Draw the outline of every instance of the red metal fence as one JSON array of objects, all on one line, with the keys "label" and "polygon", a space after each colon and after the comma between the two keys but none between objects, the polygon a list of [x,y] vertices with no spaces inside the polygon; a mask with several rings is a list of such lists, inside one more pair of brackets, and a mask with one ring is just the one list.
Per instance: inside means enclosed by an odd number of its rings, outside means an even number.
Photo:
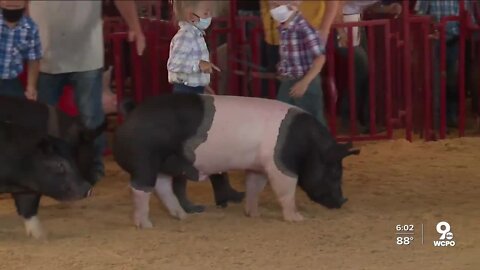
[{"label": "red metal fence", "polygon": [[[375,140],[392,138],[395,129],[405,130],[405,138],[411,141],[415,133],[427,140],[437,138],[444,139],[447,134],[446,103],[447,99],[446,56],[446,46],[445,26],[448,21],[459,21],[461,28],[459,45],[458,92],[458,135],[463,136],[465,132],[466,102],[465,56],[467,39],[471,44],[472,59],[478,59],[480,48],[477,41],[471,38],[473,33],[480,29],[468,20],[468,15],[463,8],[459,16],[445,18],[438,24],[433,24],[429,17],[409,15],[408,1],[404,1],[404,14],[398,19],[380,19],[335,25],[334,28],[344,27],[348,29],[349,39],[346,56],[341,57],[336,49],[334,32],[327,46],[327,63],[322,73],[325,101],[330,130],[340,140]],[[261,42],[263,38],[263,31],[258,17],[230,17],[216,19],[209,32],[207,38],[213,62],[222,67],[223,72],[212,79],[212,86],[220,94],[227,94],[276,98],[276,75],[266,72],[262,67],[262,57]],[[147,39],[147,51],[143,57],[138,57],[133,51],[128,57],[121,51],[126,39],[126,33],[112,33],[107,36],[112,45],[113,62],[115,69],[115,80],[119,104],[122,104],[125,94],[129,94],[139,103],[149,96],[171,91],[167,79],[166,64],[170,39],[176,31],[176,26],[169,22],[155,19],[144,19],[142,23]],[[356,103],[355,79],[358,71],[355,66],[352,32],[353,27],[362,27],[367,34],[368,78],[368,115],[367,132],[361,132],[357,125],[357,107],[361,105]],[[342,100],[348,96],[348,130],[338,131],[340,121],[339,108]],[[132,88],[130,94],[126,91],[124,86],[125,72],[123,67],[128,60],[131,64]],[[432,62],[437,57],[439,61],[439,78],[435,81]],[[480,114],[480,101],[476,97],[474,106],[476,114]],[[431,36],[432,29],[437,29],[440,34],[438,40]],[[435,44],[439,44],[439,54],[434,56]],[[472,96],[478,96],[480,86]],[[112,29],[106,21],[106,29]],[[437,94],[435,83],[439,85]]]}]

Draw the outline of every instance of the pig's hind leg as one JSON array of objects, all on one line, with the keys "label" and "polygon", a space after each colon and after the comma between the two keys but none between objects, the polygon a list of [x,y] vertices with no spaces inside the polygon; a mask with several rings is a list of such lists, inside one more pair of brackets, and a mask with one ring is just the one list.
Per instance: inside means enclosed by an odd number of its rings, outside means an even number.
[{"label": "pig's hind leg", "polygon": [[183,219],[187,216],[185,212],[181,206],[177,198],[173,192],[172,183],[172,177],[164,174],[158,174],[155,186],[155,191],[160,200],[164,203],[165,206],[168,210],[171,215],[179,219]]},{"label": "pig's hind leg", "polygon": [[46,240],[46,235],[37,216],[39,204],[41,196],[37,194],[31,193],[13,193],[12,196],[13,196],[17,212],[24,220],[26,232],[28,236],[32,236],[36,239]]},{"label": "pig's hind leg", "polygon": [[256,173],[252,172],[248,172],[246,176],[246,192],[245,215],[252,217],[256,217],[260,216],[258,209],[259,199],[259,195],[263,190],[267,182],[267,177],[263,174]]},{"label": "pig's hind leg", "polygon": [[154,227],[149,217],[149,203],[151,192],[148,192],[141,190],[136,189],[132,187],[132,191],[134,207],[134,213],[133,215],[134,223],[137,228],[141,228],[148,229]]},{"label": "pig's hind leg", "polygon": [[134,166],[132,166],[131,181],[132,196],[134,207],[133,217],[136,227],[148,229],[154,227],[149,216],[149,204],[151,193],[154,188],[157,174],[155,166],[152,163],[156,160],[147,155],[137,155]]}]

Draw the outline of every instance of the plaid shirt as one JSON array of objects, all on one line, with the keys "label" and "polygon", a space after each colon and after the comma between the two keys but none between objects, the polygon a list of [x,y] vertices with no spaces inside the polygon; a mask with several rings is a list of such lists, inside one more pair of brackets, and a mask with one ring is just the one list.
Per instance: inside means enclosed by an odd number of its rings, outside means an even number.
[{"label": "plaid shirt", "polygon": [[199,66],[200,60],[209,61],[209,52],[204,38],[205,32],[186,22],[179,22],[180,29],[173,38],[170,45],[170,53],[167,65],[169,83],[179,83],[194,87],[201,86],[207,86],[210,82],[210,74],[201,72]]},{"label": "plaid shirt", "polygon": [[[417,0],[416,4],[415,9],[419,14],[426,15],[432,15],[436,22],[440,22],[442,17],[451,16],[458,16],[460,7],[458,0]],[[446,26],[446,30],[447,38],[458,36],[460,31],[458,22],[448,22]],[[464,1],[465,5],[465,9],[470,12],[471,18],[474,23],[472,4],[470,0]]]},{"label": "plaid shirt", "polygon": [[37,26],[29,17],[23,16],[16,27],[12,28],[8,27],[3,18],[3,16],[0,11],[0,79],[12,79],[17,78],[19,74],[23,71],[23,60],[37,60],[41,58],[41,47],[39,33]]},{"label": "plaid shirt", "polygon": [[315,59],[325,53],[325,44],[321,40],[317,32],[303,17],[299,12],[291,21],[279,26],[280,36],[280,60],[278,66],[278,72],[280,76],[285,77],[298,79],[303,77],[310,69]]}]

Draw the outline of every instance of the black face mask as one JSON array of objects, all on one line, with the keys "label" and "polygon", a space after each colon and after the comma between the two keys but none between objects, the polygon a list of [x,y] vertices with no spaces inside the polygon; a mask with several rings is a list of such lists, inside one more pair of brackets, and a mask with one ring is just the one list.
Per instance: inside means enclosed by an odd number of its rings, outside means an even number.
[{"label": "black face mask", "polygon": [[25,8],[20,8],[22,9],[2,9],[2,13],[4,20],[10,23],[15,23],[19,21],[22,17],[25,11]]}]

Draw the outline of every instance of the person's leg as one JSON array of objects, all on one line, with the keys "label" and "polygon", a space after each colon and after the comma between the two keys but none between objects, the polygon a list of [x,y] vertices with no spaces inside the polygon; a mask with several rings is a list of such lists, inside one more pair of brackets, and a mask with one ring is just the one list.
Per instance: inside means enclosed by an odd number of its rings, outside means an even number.
[{"label": "person's leg", "polygon": [[368,58],[367,54],[365,50],[362,46],[357,46],[354,50],[354,58],[356,75],[355,77],[356,93],[356,97],[357,119],[359,120],[360,124],[368,128],[369,126],[369,77],[368,62]]},{"label": "person's leg", "polygon": [[321,84],[321,79],[318,75],[310,84],[307,89],[303,97],[295,100],[296,105],[301,108],[310,113],[322,124],[326,127],[328,127],[328,125],[324,115],[324,109],[323,92]]},{"label": "person's leg", "polygon": [[447,122],[449,126],[455,127],[457,126],[458,112],[458,71],[459,41],[456,37],[455,39],[447,42],[447,49],[446,53],[447,65]]},{"label": "person's leg", "polygon": [[[102,68],[90,71],[71,73],[69,78],[74,90],[76,104],[81,117],[87,128],[96,128],[103,124],[105,120],[105,116],[102,105]],[[104,176],[103,152],[107,143],[105,134],[103,134],[97,138],[95,142],[96,152],[95,164],[98,177]]]},{"label": "person's leg", "polygon": [[[339,102],[339,106],[341,121],[342,129],[345,130],[349,130],[349,123],[350,115],[349,104],[350,104],[349,100],[350,96],[349,93],[348,88],[344,88],[342,89],[338,89],[342,92],[341,97]],[[336,49],[338,55],[344,60],[342,61],[347,62],[348,56],[348,49],[343,47],[339,47],[337,44]]]},{"label": "person's leg", "polygon": [[25,98],[24,90],[20,80],[17,78],[18,79],[0,80],[0,95],[5,96],[17,97],[21,98]]},{"label": "person's leg", "polygon": [[440,45],[439,41],[433,41],[432,60],[432,84],[433,112],[432,117],[433,115],[433,126],[435,130],[439,130],[440,126],[440,60],[439,62],[440,56],[440,51],[439,49]]},{"label": "person's leg", "polygon": [[230,184],[228,175],[229,174],[225,173],[210,175],[211,184],[214,191],[215,202],[217,206],[224,208],[228,205],[228,202],[238,203],[242,201],[245,195],[245,192],[239,192],[232,188]]},{"label": "person's leg", "polygon": [[64,73],[60,74],[50,74],[40,72],[37,85],[38,96],[37,94],[37,100],[44,103],[55,106],[59,101],[63,88],[67,81],[68,74]]},{"label": "person's leg", "polygon": [[280,85],[277,96],[277,100],[293,105],[295,105],[295,103],[293,99],[290,95],[290,92],[293,85],[295,84],[296,80],[291,80],[283,79],[282,81],[281,79]]}]

